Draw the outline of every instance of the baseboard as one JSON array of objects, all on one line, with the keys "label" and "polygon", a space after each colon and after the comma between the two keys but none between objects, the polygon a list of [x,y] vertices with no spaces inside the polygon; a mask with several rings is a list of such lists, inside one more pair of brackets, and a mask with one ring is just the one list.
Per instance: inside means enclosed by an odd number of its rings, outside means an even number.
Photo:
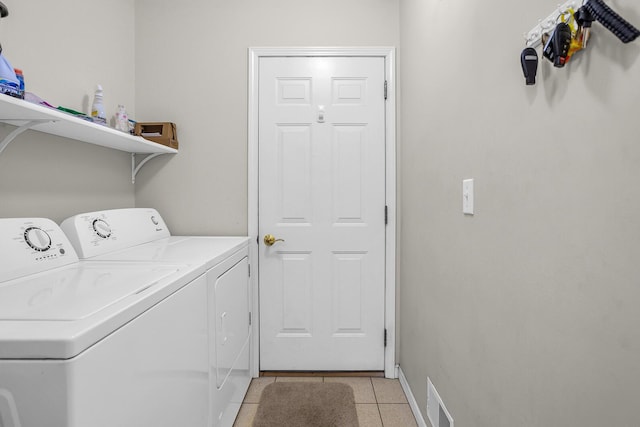
[{"label": "baseboard", "polygon": [[384,378],[385,375],[384,371],[260,371],[259,376],[262,377],[335,377],[377,377]]},{"label": "baseboard", "polygon": [[399,370],[399,379],[400,383],[409,403],[411,409],[418,425],[418,427],[429,427],[425,420],[419,408],[419,406],[415,398],[404,374],[401,368]]}]

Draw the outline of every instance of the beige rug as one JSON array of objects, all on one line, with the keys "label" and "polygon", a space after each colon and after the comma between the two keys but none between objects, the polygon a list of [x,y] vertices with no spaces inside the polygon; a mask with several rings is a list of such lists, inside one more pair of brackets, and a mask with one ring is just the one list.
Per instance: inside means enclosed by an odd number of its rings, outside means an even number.
[{"label": "beige rug", "polygon": [[296,382],[276,382],[267,386],[263,391],[255,418],[252,427],[359,427],[353,391],[350,385],[339,383]]}]

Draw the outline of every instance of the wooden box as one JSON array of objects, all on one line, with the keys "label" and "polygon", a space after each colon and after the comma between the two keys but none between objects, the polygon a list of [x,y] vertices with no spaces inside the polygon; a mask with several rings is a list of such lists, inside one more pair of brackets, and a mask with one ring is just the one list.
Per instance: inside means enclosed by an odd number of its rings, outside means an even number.
[{"label": "wooden box", "polygon": [[136,122],[134,129],[134,134],[142,137],[148,140],[173,148],[178,149],[179,145],[177,138],[176,126],[175,123],[167,122]]}]

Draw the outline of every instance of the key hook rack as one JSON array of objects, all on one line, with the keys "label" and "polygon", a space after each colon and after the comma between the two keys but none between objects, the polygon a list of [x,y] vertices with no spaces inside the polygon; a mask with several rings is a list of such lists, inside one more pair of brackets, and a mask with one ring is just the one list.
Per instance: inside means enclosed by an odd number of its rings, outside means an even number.
[{"label": "key hook rack", "polygon": [[572,11],[577,11],[579,16],[575,18],[581,27],[590,28],[593,21],[597,21],[616,36],[622,43],[629,43],[640,37],[640,30],[627,21],[610,7],[602,0],[570,0],[559,6],[557,10],[544,20],[540,20],[538,25],[524,35],[527,46],[533,48],[541,44],[543,34],[549,30],[560,21],[570,22],[572,16],[567,16]]},{"label": "key hook rack", "polygon": [[536,48],[538,46],[542,43],[542,35],[551,31],[557,24],[563,15],[567,14],[568,10],[571,9],[576,10],[582,6],[583,1],[579,0],[570,0],[562,4],[558,4],[557,8],[543,20],[539,20],[537,25],[524,35],[525,40],[528,47]]},{"label": "key hook rack", "polygon": [[587,48],[591,33],[592,23],[596,21],[612,33],[623,43],[629,43],[640,37],[640,31],[617,13],[602,0],[569,0],[564,3],[532,29],[524,35],[526,46],[520,56],[523,71],[527,85],[535,85],[539,57],[535,48],[544,42],[543,57],[551,61],[556,68],[563,68],[575,54]]}]

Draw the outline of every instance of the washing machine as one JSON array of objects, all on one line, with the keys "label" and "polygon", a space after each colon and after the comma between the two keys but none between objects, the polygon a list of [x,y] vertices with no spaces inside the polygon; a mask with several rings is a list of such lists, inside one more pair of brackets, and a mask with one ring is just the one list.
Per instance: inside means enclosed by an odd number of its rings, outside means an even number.
[{"label": "washing machine", "polygon": [[210,426],[232,426],[251,380],[250,359],[251,325],[248,246],[248,237],[172,236],[164,220],[155,209],[136,208],[110,210],[78,214],[65,220],[61,226],[75,248],[80,258],[94,262],[114,262],[176,264],[185,264],[194,268],[206,279],[208,328]]},{"label": "washing machine", "polygon": [[53,221],[41,218],[0,219],[0,385],[0,427],[84,427],[199,426],[207,424],[209,416],[209,361],[207,357],[208,318],[206,278],[192,265],[178,263],[81,262],[67,237]]}]

